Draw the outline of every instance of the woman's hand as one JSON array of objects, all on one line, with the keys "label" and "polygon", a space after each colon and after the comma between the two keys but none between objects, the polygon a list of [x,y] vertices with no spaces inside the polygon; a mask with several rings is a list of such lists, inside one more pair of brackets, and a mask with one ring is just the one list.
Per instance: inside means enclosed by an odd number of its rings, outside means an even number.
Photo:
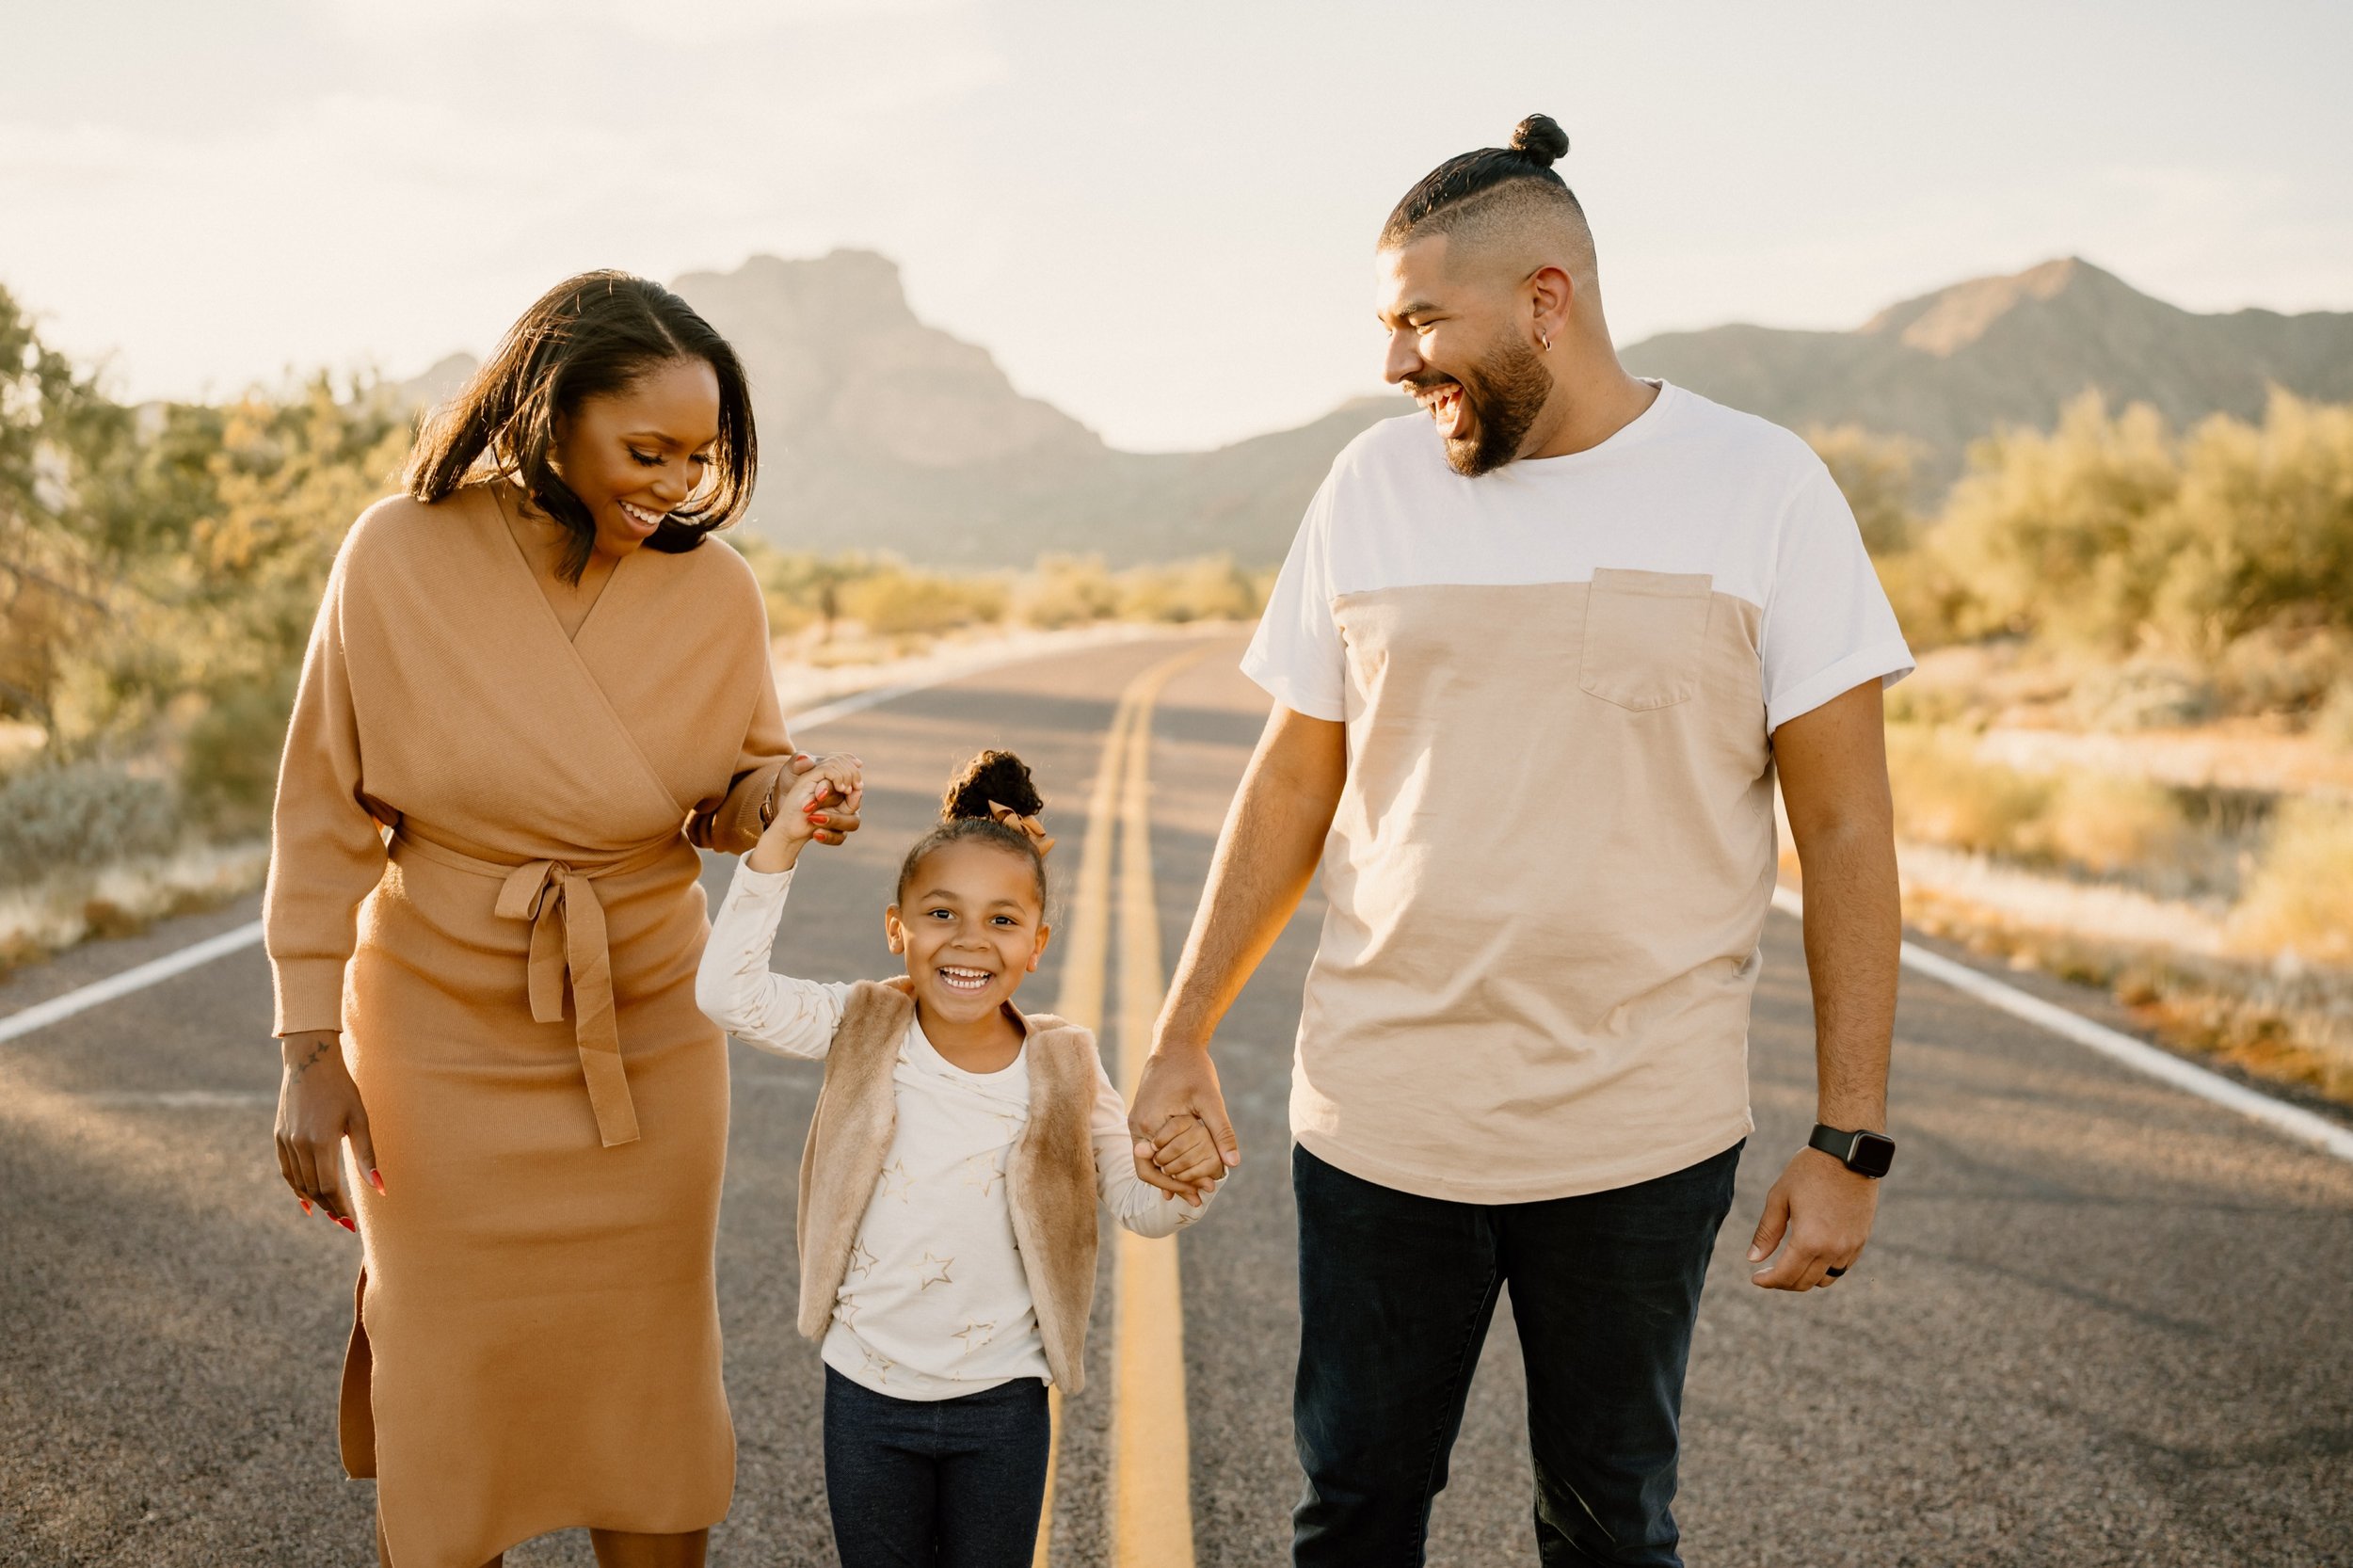
[{"label": "woman's hand", "polygon": [[343,1188],[342,1146],[348,1137],[356,1162],[380,1194],[385,1187],[377,1172],[365,1111],[343,1059],[338,1032],[313,1032],[285,1035],[280,1041],[283,1068],[275,1135],[281,1174],[309,1214],[314,1204],[346,1229],[356,1231],[355,1209]]},{"label": "woman's hand", "polygon": [[862,802],[862,763],[849,753],[795,760],[796,776],[781,788],[770,824],[746,859],[753,871],[774,872],[792,869],[803,846],[812,839],[836,845],[858,826],[857,813]]}]

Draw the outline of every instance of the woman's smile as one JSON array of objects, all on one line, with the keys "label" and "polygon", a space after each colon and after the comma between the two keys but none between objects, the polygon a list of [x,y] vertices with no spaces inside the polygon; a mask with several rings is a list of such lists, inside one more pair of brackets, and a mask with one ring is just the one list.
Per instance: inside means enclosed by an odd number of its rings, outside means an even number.
[{"label": "woman's smile", "polygon": [[616,503],[632,530],[642,536],[649,536],[657,530],[667,514],[667,510],[656,511],[622,500]]}]

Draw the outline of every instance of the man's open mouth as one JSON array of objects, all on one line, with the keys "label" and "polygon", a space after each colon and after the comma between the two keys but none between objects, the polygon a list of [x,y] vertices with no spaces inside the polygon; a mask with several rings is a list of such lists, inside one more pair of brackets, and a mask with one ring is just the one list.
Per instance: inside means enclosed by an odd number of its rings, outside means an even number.
[{"label": "man's open mouth", "polygon": [[1417,393],[1418,398],[1443,437],[1451,440],[1462,440],[1467,433],[1471,416],[1468,403],[1460,382],[1449,382]]}]

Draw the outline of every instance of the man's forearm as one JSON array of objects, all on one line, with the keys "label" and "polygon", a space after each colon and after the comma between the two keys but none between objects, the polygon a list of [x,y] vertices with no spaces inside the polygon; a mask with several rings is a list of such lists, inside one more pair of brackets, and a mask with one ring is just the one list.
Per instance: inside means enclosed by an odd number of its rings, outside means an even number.
[{"label": "man's forearm", "polygon": [[1341,725],[1279,713],[1263,737],[1222,829],[1208,881],[1156,1031],[1155,1048],[1206,1048],[1220,1020],[1296,909],[1312,878],[1345,780],[1345,742]]},{"label": "man's forearm", "polygon": [[1819,1121],[1843,1128],[1884,1128],[1890,1048],[1897,984],[1901,920],[1897,867],[1891,835],[1878,824],[1866,822],[1819,831],[1800,847],[1803,876],[1803,937],[1816,1015]]}]

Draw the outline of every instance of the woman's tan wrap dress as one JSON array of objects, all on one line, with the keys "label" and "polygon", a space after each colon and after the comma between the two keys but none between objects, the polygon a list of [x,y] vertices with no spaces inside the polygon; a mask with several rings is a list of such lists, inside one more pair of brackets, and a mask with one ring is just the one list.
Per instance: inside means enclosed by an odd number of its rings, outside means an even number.
[{"label": "woman's tan wrap dress", "polygon": [[368,1116],[386,1196],[355,1183],[364,1262],[342,1400],[342,1449],[348,1473],[377,1478],[379,1523],[396,1568],[473,1568],[518,1541],[568,1526],[671,1534],[717,1523],[730,1503],[735,1447],[723,1386],[712,1259],[728,1110],[724,1036],[695,1007],[693,983],[707,927],[695,845],[744,850],[790,748],[770,677],[761,596],[742,558],[716,540],[678,555],[641,550],[620,562],[575,636],[568,638],[514,538],[480,491],[438,505],[386,501],[359,520],[339,554],[312,638],[281,768],[265,915],[280,1033],[337,1028]]}]

